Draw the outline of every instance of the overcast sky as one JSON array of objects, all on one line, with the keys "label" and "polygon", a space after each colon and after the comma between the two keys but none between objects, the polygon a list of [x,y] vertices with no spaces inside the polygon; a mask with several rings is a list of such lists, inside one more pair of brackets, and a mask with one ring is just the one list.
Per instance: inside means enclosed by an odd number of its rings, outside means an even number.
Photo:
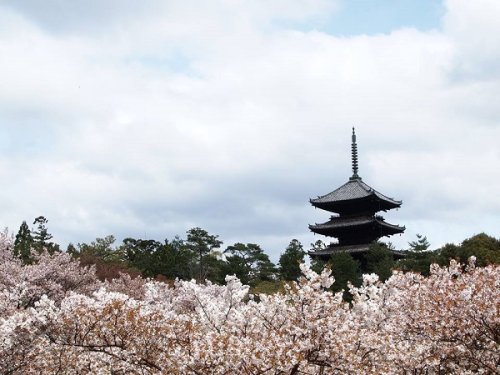
[{"label": "overcast sky", "polygon": [[305,246],[322,237],[308,231],[308,224],[327,221],[330,213],[312,208],[309,198],[328,193],[347,181],[351,174],[350,153],[351,126],[357,126],[360,174],[364,181],[384,194],[404,201],[401,208],[384,214],[388,222],[406,226],[406,233],[388,239],[401,249],[419,233],[426,235],[434,248],[449,242],[458,242],[481,231],[500,238],[500,0],[377,0],[176,0],[71,0],[0,0],[0,224],[15,233],[24,219],[30,224],[39,214],[47,217],[54,240],[64,246],[114,234],[120,242],[125,237],[163,240],[197,226],[220,236],[227,246],[237,241],[258,243],[276,260],[292,238],[298,238]]}]

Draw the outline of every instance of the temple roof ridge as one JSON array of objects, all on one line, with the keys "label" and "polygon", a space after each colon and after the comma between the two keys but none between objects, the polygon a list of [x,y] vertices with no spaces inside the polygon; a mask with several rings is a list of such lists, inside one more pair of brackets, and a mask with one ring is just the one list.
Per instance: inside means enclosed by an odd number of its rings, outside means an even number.
[{"label": "temple roof ridge", "polygon": [[[352,254],[365,252],[369,251],[371,244],[360,244],[343,246],[338,244],[332,244],[325,248],[326,249],[312,251],[308,251],[309,256],[329,256],[335,253],[344,252]],[[406,255],[406,251],[404,251],[389,249],[390,252],[397,258],[404,258]]]},{"label": "temple roof ridge", "polygon": [[372,223],[377,223],[383,227],[397,231],[403,231],[407,228],[395,224],[391,224],[387,222],[380,216],[376,215],[377,216],[365,216],[348,218],[336,217],[331,218],[328,222],[313,225],[309,225],[309,229],[331,228],[335,228],[346,227],[356,225],[362,225]]},{"label": "temple roof ridge", "polygon": [[342,201],[347,201],[355,199],[364,198],[373,195],[380,199],[396,206],[401,206],[402,202],[386,196],[371,187],[359,178],[352,179],[333,191],[322,196],[309,200],[313,204],[330,203]]},{"label": "temple roof ridge", "polygon": [[314,207],[334,213],[327,222],[308,226],[312,232],[325,236],[337,238],[338,244],[331,243],[326,249],[308,253],[326,260],[328,255],[340,251],[344,251],[355,254],[368,251],[370,244],[380,238],[404,232],[406,228],[386,222],[384,218],[376,213],[400,207],[402,202],[381,193],[370,186],[362,180],[358,173],[358,156],[355,130],[353,126],[351,148],[352,176],[343,185],[329,193],[309,200]]}]

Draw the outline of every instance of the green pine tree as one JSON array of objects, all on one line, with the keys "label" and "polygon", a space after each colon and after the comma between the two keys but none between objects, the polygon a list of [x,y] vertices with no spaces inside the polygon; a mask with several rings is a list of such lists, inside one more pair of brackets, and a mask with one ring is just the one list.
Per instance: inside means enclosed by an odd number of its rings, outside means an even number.
[{"label": "green pine tree", "polygon": [[184,246],[197,256],[197,264],[195,264],[195,273],[196,277],[199,282],[203,281],[208,278],[217,277],[214,274],[218,272],[219,270],[214,269],[214,265],[218,266],[220,263],[208,258],[214,250],[218,249],[224,243],[218,239],[219,235],[210,235],[206,230],[196,227],[187,231],[187,238]]},{"label": "green pine tree", "polygon": [[33,233],[33,247],[40,255],[45,249],[49,254],[53,254],[55,251],[59,251],[59,246],[50,241],[53,236],[48,233],[47,225],[48,221],[44,216],[39,216],[34,220],[33,224],[38,226]]},{"label": "green pine tree", "polygon": [[406,258],[399,261],[398,263],[398,267],[405,271],[410,271],[419,273],[426,276],[429,275],[430,265],[436,261],[436,254],[432,251],[428,251],[430,244],[425,236],[418,234],[416,234],[417,239],[408,243],[411,248],[408,250]]},{"label": "green pine tree", "polygon": [[[325,267],[327,266],[328,262],[324,260],[319,257],[311,257],[311,269],[318,274],[322,272]],[[313,252],[320,251],[326,249],[326,244],[320,239],[315,242],[311,243],[311,247],[310,251]]]},{"label": "green pine tree", "polygon": [[416,252],[428,250],[430,246],[430,244],[427,239],[426,236],[424,236],[420,234],[416,234],[417,239],[416,241],[412,241],[408,243],[410,247],[410,251],[412,251]]},{"label": "green pine tree", "polygon": [[328,265],[332,269],[332,274],[335,278],[335,282],[332,286],[332,291],[336,292],[344,290],[344,298],[349,301],[351,297],[347,292],[348,282],[358,287],[361,283],[361,274],[360,265],[348,252],[337,252],[331,255]]},{"label": "green pine tree", "polygon": [[483,233],[479,233],[465,240],[459,245],[447,244],[436,252],[438,255],[438,262],[442,265],[448,265],[451,259],[455,259],[463,264],[466,264],[471,256],[476,256],[476,266],[483,267],[490,264],[500,264],[500,240]]},{"label": "green pine tree", "polygon": [[293,239],[289,244],[284,253],[280,255],[279,264],[279,272],[281,279],[289,281],[296,280],[301,276],[300,263],[304,262],[304,258],[306,254],[301,243],[297,239]]},{"label": "green pine tree", "polygon": [[17,234],[15,238],[14,246],[13,251],[14,256],[19,257],[24,264],[31,264],[32,262],[31,250],[33,245],[33,238],[30,230],[26,222],[27,221],[23,221]]},{"label": "green pine tree", "polygon": [[267,254],[266,255],[259,245],[251,243],[244,244],[242,243],[237,243],[231,246],[228,246],[224,252],[226,255],[226,261],[224,264],[223,271],[224,275],[236,275],[243,284],[254,286],[261,281],[269,281],[274,280],[275,266],[270,260]]},{"label": "green pine tree", "polygon": [[364,265],[363,270],[362,268],[363,273],[374,273],[378,275],[381,281],[387,280],[392,274],[392,270],[394,267],[394,258],[390,246],[392,246],[381,242],[375,242],[370,245],[369,251],[364,255]]}]

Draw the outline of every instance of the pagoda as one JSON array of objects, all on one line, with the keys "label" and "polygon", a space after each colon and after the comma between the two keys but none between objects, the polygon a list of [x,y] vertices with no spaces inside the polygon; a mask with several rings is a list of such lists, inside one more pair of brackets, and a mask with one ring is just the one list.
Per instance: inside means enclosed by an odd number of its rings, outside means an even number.
[{"label": "pagoda", "polygon": [[402,202],[385,196],[366,184],[358,174],[358,159],[355,129],[353,127],[352,138],[352,168],[353,174],[345,184],[333,191],[310,201],[313,206],[333,213],[329,221],[321,224],[308,225],[312,232],[335,238],[339,241],[330,243],[325,249],[309,252],[310,256],[327,260],[335,252],[347,252],[354,256],[361,254],[369,250],[370,244],[382,237],[404,232],[405,228],[400,226],[387,223],[377,212],[401,207]]}]

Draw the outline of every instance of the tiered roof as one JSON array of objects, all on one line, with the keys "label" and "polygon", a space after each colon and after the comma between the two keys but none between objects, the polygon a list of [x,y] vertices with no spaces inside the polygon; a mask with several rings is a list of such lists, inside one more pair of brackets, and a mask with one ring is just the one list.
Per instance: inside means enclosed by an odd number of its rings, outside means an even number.
[{"label": "tiered roof", "polygon": [[358,177],[349,181],[335,190],[327,194],[314,199],[310,199],[310,203],[314,206],[332,212],[341,213],[349,210],[350,207],[354,208],[359,204],[371,211],[377,212],[382,210],[385,211],[393,208],[397,208],[401,206],[402,202],[388,197],[372,188],[364,182]]},{"label": "tiered roof", "polygon": [[406,228],[388,223],[379,215],[374,214],[379,211],[385,211],[400,207],[402,202],[389,197],[379,192],[363,182],[358,173],[358,162],[356,136],[353,127],[352,142],[352,164],[353,174],[349,181],[328,194],[309,200],[314,207],[338,214],[331,217],[329,221],[319,224],[309,225],[309,229],[313,232],[327,236],[338,238],[338,243],[333,243],[325,249],[309,253],[310,255],[324,257],[338,251],[345,251],[351,253],[357,253],[366,252],[369,248],[371,243],[382,237],[404,232]]},{"label": "tiered roof", "polygon": [[403,232],[406,228],[387,223],[381,216],[357,216],[355,217],[349,217],[345,218],[339,217],[332,217],[330,221],[321,224],[309,225],[309,228],[316,233],[334,237],[350,232],[352,227],[371,233],[373,232],[376,237],[386,236]]},{"label": "tiered roof", "polygon": [[363,253],[368,251],[370,247],[370,244],[360,244],[356,245],[339,246],[331,245],[321,250],[319,250],[312,252],[310,250],[309,255],[313,256],[326,257],[331,255],[336,252],[346,252],[351,254],[358,253]]}]

